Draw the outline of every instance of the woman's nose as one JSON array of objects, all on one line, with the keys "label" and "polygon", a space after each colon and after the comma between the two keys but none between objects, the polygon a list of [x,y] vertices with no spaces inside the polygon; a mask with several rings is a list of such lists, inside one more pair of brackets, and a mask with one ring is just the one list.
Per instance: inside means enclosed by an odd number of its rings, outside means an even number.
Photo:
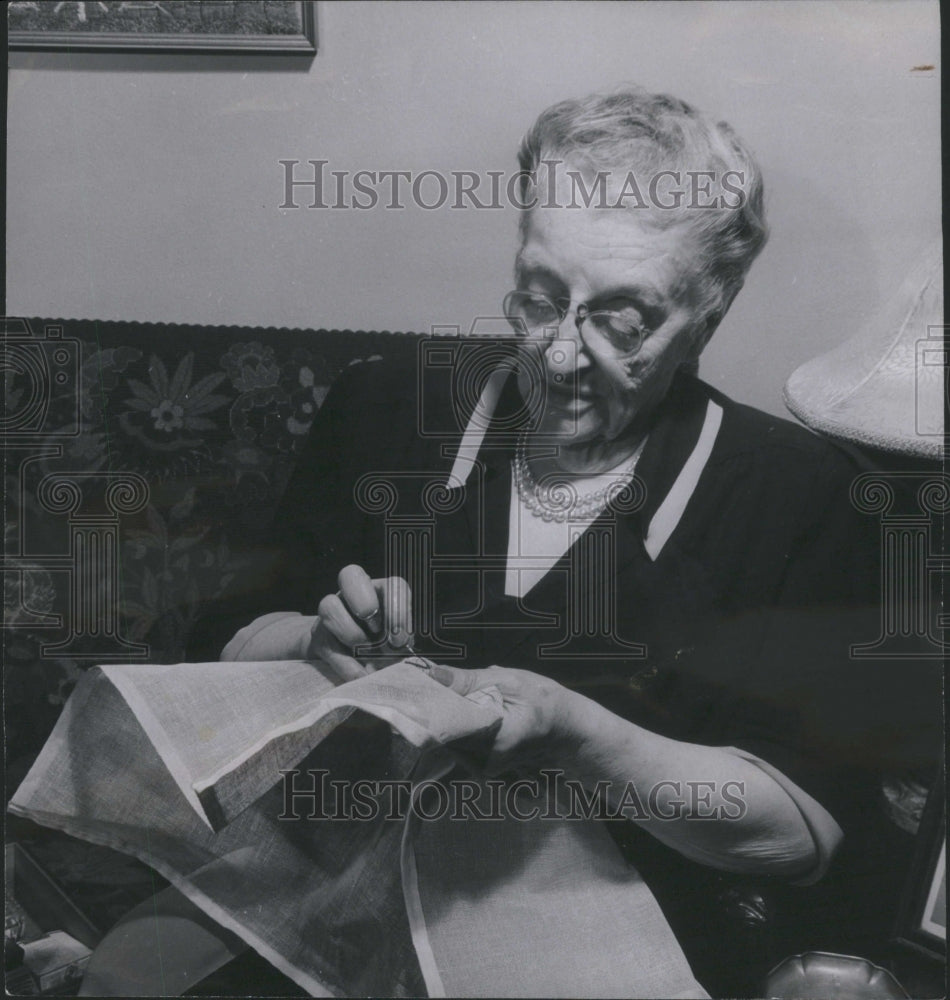
[{"label": "woman's nose", "polygon": [[544,352],[544,361],[549,374],[558,382],[571,379],[575,374],[590,366],[592,362],[587,353],[572,310],[564,316],[556,331],[556,337],[547,342]]}]

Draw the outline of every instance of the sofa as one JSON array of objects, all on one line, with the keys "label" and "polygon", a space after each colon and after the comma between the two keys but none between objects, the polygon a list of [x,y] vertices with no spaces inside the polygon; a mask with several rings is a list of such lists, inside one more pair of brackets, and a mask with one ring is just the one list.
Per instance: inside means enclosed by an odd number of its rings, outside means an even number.
[{"label": "sofa", "polygon": [[[179,662],[185,660],[189,633],[201,608],[219,596],[241,574],[253,573],[256,546],[285,486],[311,422],[335,377],[349,364],[414,349],[413,337],[381,332],[237,328],[30,318],[4,321],[4,676],[7,795],[11,796],[45,742],[81,671],[99,661]],[[8,817],[8,831],[25,844],[99,929],[105,930],[161,883],[134,859],[37,829],[24,830]]]}]

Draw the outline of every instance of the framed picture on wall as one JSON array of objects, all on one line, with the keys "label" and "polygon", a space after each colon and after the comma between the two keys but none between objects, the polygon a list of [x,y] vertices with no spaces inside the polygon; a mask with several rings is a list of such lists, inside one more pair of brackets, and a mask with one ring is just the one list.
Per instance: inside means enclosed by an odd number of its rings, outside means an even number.
[{"label": "framed picture on wall", "polygon": [[70,50],[74,49],[199,52],[283,52],[313,55],[316,51],[316,32],[313,0],[56,0],[8,0],[7,11],[10,49]]},{"label": "framed picture on wall", "polygon": [[945,792],[942,773],[929,796],[917,836],[917,845],[898,918],[895,936],[897,942],[945,962],[947,948],[946,843]]}]

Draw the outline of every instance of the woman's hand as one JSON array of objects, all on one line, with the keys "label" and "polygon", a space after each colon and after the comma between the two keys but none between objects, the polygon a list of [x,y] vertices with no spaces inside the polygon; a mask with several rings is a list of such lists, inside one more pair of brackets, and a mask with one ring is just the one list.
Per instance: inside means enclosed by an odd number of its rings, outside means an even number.
[{"label": "woman's hand", "polygon": [[338,578],[339,592],[322,598],[318,608],[318,616],[313,624],[303,658],[323,660],[343,681],[349,681],[404,658],[411,653],[412,632],[411,591],[407,582],[399,576],[372,580],[360,566],[350,565],[340,571]]},{"label": "woman's hand", "polygon": [[502,697],[502,725],[497,734],[484,768],[488,774],[514,769],[557,766],[574,748],[573,714],[574,702],[579,696],[549,678],[526,670],[494,666],[483,669],[464,669],[437,664],[430,667],[430,676],[463,696],[491,686],[496,687]]},{"label": "woman's hand", "polygon": [[[638,820],[655,837],[695,862],[728,871],[816,879],[828,864],[842,837],[840,828],[824,808],[773,767],[735,748],[685,743],[656,734],[622,718],[588,698],[536,673],[496,666],[477,671],[432,664],[429,675],[463,696],[493,685],[503,696],[503,721],[485,765],[477,761],[477,769],[490,773],[554,767],[591,794],[606,795],[606,804],[628,818]],[[693,822],[699,818],[716,822]]]}]

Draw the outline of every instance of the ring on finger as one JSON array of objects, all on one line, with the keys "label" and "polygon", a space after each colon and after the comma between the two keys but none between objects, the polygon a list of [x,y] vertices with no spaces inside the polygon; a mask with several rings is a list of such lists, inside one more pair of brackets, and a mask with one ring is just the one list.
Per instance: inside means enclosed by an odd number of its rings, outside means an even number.
[{"label": "ring on finger", "polygon": [[[369,628],[371,634],[377,635],[382,631],[381,624],[381,612],[379,608],[375,608],[369,615],[362,615],[352,610],[353,616]],[[338,589],[336,596],[346,608],[349,608],[342,594]]]}]

